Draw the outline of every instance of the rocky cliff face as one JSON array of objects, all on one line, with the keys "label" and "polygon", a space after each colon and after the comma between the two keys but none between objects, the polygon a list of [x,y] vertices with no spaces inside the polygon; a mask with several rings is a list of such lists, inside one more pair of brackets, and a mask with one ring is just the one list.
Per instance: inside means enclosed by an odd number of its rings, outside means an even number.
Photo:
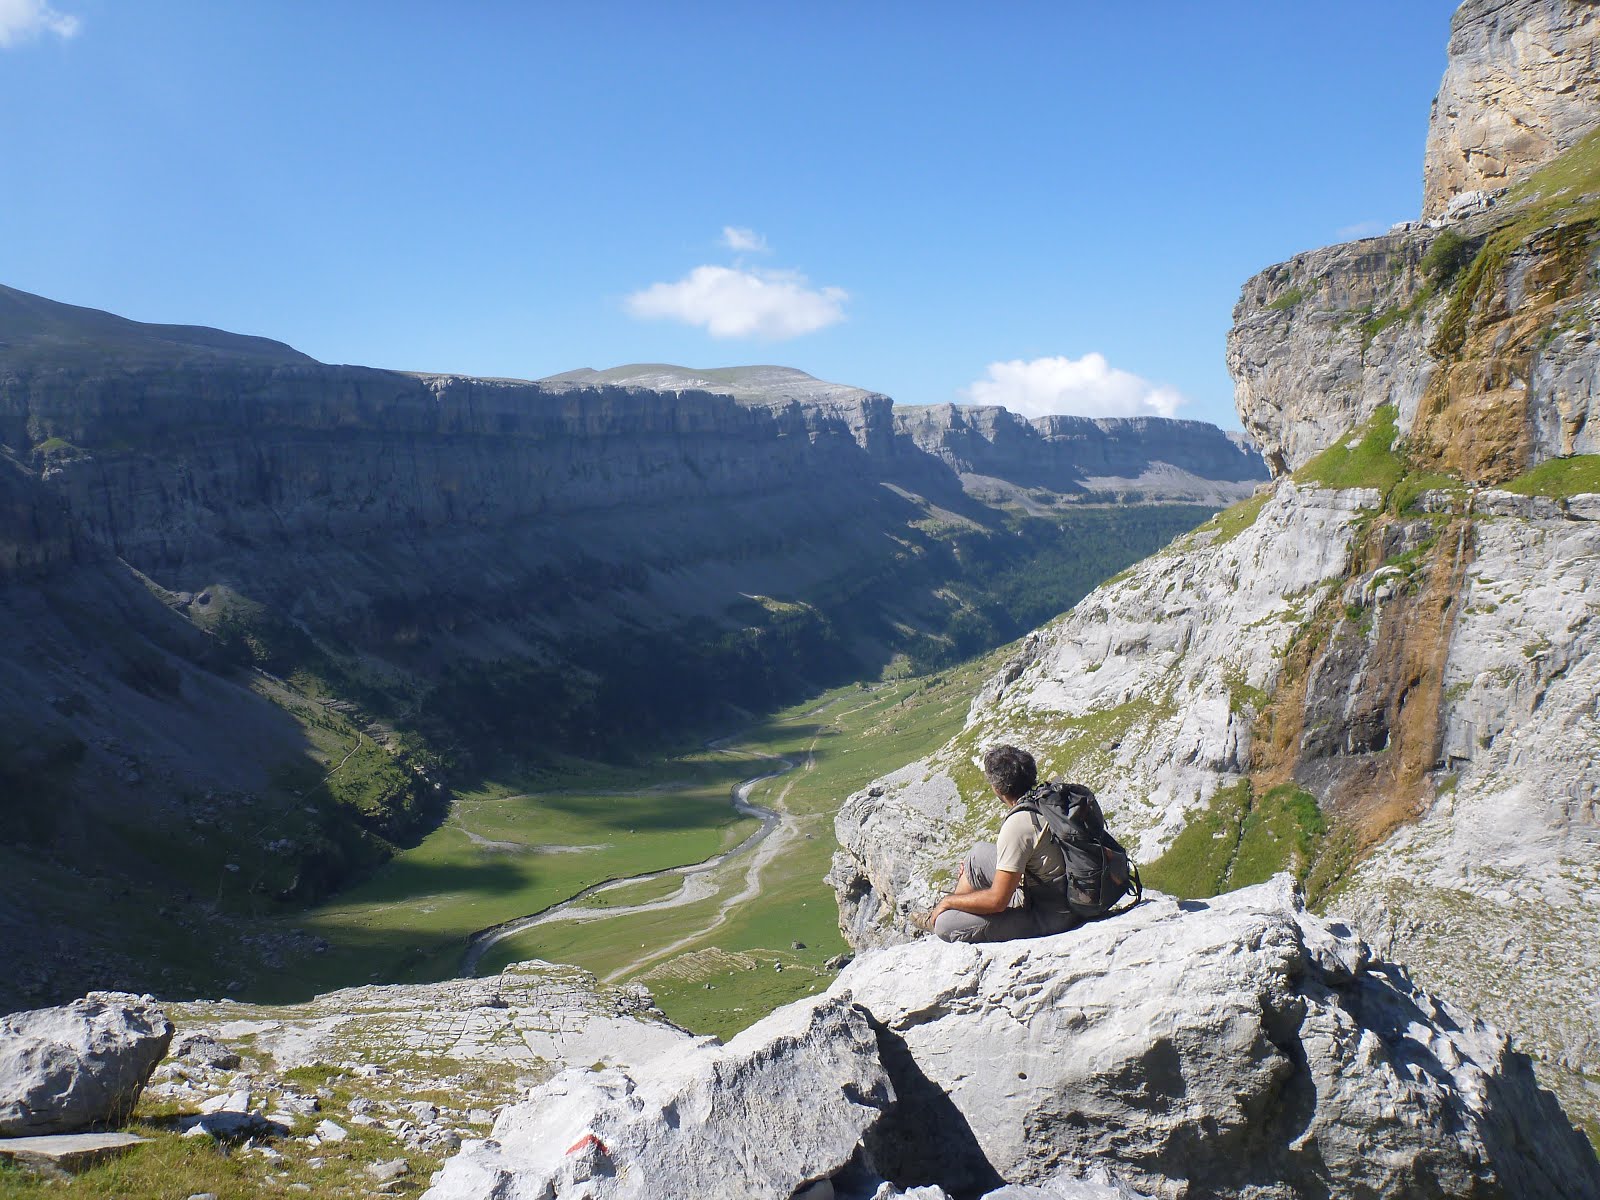
[{"label": "rocky cliff face", "polygon": [[[1542,1075],[1592,1124],[1598,1115],[1600,991],[1600,820],[1593,674],[1600,466],[1593,420],[1600,236],[1600,142],[1592,135],[1553,159],[1495,203],[1376,238],[1301,255],[1247,282],[1228,343],[1240,414],[1279,478],[1271,495],[1238,507],[1102,588],[1024,643],[1016,660],[975,700],[966,730],[946,748],[850,797],[837,820],[842,848],[833,873],[847,935],[862,946],[903,940],[911,913],[932,903],[970,841],[993,829],[999,815],[975,766],[984,745],[1006,739],[1034,749],[1044,769],[1094,786],[1160,887],[1197,897],[1248,884],[1281,867],[1298,872],[1316,904],[1343,917],[1445,994],[1502,1022],[1537,1056]],[[1560,9],[1586,30],[1589,6],[1464,5],[1456,33],[1492,13],[1510,23]],[[1575,123],[1600,119],[1600,96],[1570,93]],[[1587,61],[1587,42],[1555,40],[1549,53]]]},{"label": "rocky cliff face", "polygon": [[1493,208],[1435,228],[1414,226],[1380,237],[1302,254],[1247,281],[1227,341],[1241,419],[1276,473],[1293,471],[1389,406],[1418,460],[1480,483],[1501,483],[1549,459],[1600,450],[1600,425],[1592,421],[1600,359],[1593,337],[1596,297],[1589,274],[1597,233],[1592,188],[1600,184],[1600,143],[1589,139]]},{"label": "rocky cliff face", "polygon": [[1156,418],[1097,419],[1051,415],[1029,421],[998,407],[941,405],[921,407],[899,406],[893,411],[896,434],[957,474],[968,491],[979,496],[1010,493],[1026,500],[1026,488],[1083,497],[1212,502],[1237,493],[1239,485],[1264,481],[1260,456],[1240,438],[1203,423]]},{"label": "rocky cliff face", "polygon": [[1448,67],[1432,109],[1425,162],[1423,217],[1442,216],[1455,196],[1476,190],[1501,188],[1573,145],[1599,122],[1593,103],[1600,94],[1600,9],[1590,0],[1470,0],[1458,9],[1451,26]]}]

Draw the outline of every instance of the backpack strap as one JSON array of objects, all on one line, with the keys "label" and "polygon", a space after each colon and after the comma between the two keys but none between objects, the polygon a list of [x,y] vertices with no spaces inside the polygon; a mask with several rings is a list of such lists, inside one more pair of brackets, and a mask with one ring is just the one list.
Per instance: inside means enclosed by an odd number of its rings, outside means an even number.
[{"label": "backpack strap", "polygon": [[1143,898],[1142,881],[1137,864],[1129,857],[1128,862],[1130,883],[1132,899],[1125,904],[1113,907],[1107,910],[1100,919],[1124,913],[1129,911],[1140,904]]}]

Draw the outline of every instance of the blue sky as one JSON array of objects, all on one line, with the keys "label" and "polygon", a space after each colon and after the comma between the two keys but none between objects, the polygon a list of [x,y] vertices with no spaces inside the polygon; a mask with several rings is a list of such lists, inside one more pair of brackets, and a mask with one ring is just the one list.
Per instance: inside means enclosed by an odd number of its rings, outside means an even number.
[{"label": "blue sky", "polygon": [[0,0],[0,283],[145,320],[200,323],[279,338],[325,361],[523,377],[645,360],[704,366],[776,362],[920,403],[984,399],[1097,412],[1166,412],[1237,427],[1222,345],[1240,285],[1252,272],[1301,251],[1416,216],[1429,103],[1443,69],[1452,0],[1082,3],[543,4],[525,3],[132,3],[122,0]]}]

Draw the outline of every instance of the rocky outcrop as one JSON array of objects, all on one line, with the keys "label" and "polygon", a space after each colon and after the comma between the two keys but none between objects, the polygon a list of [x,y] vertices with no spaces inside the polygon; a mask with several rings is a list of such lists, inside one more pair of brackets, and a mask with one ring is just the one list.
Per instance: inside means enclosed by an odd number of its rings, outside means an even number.
[{"label": "rocky outcrop", "polygon": [[1398,968],[1376,961],[1347,929],[1307,915],[1287,878],[1201,904],[1154,897],[1130,913],[1049,939],[976,946],[925,941],[860,956],[823,997],[784,1008],[728,1044],[685,1047],[628,1072],[565,1073],[501,1115],[489,1140],[467,1144],[428,1194],[434,1200],[485,1200],[492,1196],[695,1196],[716,1194],[787,1197],[826,1179],[827,1196],[894,1196],[921,1186],[960,1196],[1352,1197],[1592,1196],[1600,1193],[1600,1162],[1500,1033],[1414,988]]},{"label": "rocky outcrop", "polygon": [[449,1163],[428,1195],[433,1200],[481,1200],[500,1195],[647,1199],[717,1195],[783,1200],[842,1169],[894,1097],[879,1059],[874,1034],[864,1013],[846,998],[832,997],[789,1005],[721,1046],[700,1042],[656,1059],[635,1078],[623,1072],[575,1070],[560,1075],[499,1117],[490,1140],[471,1145]]},{"label": "rocky outcrop", "polygon": [[1600,122],[1600,9],[1590,0],[1469,0],[1458,9],[1452,22],[1447,70],[1433,104],[1425,159],[1423,215],[1432,218],[1444,213],[1451,199],[1464,192],[1504,187],[1571,146]]},{"label": "rocky outcrop", "polygon": [[[1239,416],[1276,475],[1298,469],[1389,405],[1419,459],[1482,484],[1499,484],[1548,459],[1600,450],[1594,407],[1600,368],[1593,333],[1599,299],[1591,266],[1600,238],[1600,141],[1590,135],[1600,124],[1600,9],[1590,0],[1470,0],[1456,13],[1447,72],[1433,111],[1427,168],[1427,224],[1407,223],[1383,236],[1301,254],[1246,281],[1227,342]],[[1497,203],[1477,189],[1503,185],[1523,180]]]},{"label": "rocky outcrop", "polygon": [[1502,483],[1551,458],[1600,452],[1600,422],[1594,419],[1600,359],[1592,333],[1597,297],[1587,271],[1600,231],[1576,191],[1600,183],[1600,147],[1587,144],[1576,190],[1563,171],[1546,182],[1550,194],[1492,210],[1442,229],[1415,227],[1359,242],[1312,251],[1261,272],[1245,284],[1229,334],[1227,353],[1240,418],[1276,475],[1295,471],[1391,406],[1400,430],[1420,459],[1479,483]]},{"label": "rocky outcrop", "polygon": [[62,1007],[14,1013],[0,1018],[0,1137],[22,1137],[76,1132],[97,1125],[126,1121],[157,1064],[166,1055],[174,1027],[150,998],[118,993],[95,993]]},{"label": "rocky outcrop", "polygon": [[1412,424],[1437,365],[1427,350],[1432,334],[1426,314],[1376,327],[1383,313],[1409,312],[1424,283],[1419,265],[1436,233],[1421,228],[1308,252],[1259,273],[1245,283],[1227,339],[1227,358],[1241,420],[1276,476],[1295,470],[1372,418],[1381,406],[1395,406],[1402,429]]}]

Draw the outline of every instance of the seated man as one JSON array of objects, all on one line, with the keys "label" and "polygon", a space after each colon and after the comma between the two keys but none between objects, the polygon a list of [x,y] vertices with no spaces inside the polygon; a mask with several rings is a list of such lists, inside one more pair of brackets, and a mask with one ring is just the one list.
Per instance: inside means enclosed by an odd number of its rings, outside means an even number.
[{"label": "seated man", "polygon": [[[1000,827],[997,843],[978,843],[963,864],[954,892],[941,900],[928,916],[929,927],[945,941],[989,942],[1041,936],[1070,929],[1080,923],[1066,905],[1066,858],[1037,812],[1008,813]],[[985,777],[996,794],[1009,810],[1035,787],[1038,772],[1032,755],[1011,745],[990,747],[982,759]],[[1021,904],[1013,903],[1020,886],[1022,894]]]}]

